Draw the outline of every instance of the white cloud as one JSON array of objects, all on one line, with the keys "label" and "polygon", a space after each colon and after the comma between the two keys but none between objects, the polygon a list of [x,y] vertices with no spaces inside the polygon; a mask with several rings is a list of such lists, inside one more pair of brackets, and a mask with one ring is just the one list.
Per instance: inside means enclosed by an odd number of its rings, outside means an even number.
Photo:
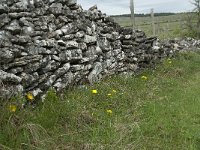
[{"label": "white cloud", "polygon": [[[153,8],[155,9],[155,12],[181,12],[190,11],[193,9],[193,5],[191,3],[192,0],[166,0],[168,1],[160,0],[153,0],[149,1],[145,0],[135,0],[135,9],[136,13],[148,13],[152,7]],[[129,5],[130,1],[128,0],[86,0],[78,0],[78,3],[82,5],[84,9],[87,9],[96,4],[97,4],[98,8],[109,15],[120,14],[126,14],[130,12]]]}]

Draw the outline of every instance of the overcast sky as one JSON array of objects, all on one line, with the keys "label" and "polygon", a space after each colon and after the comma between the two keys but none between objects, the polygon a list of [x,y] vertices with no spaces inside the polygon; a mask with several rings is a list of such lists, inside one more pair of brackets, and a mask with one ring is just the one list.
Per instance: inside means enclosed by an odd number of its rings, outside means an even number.
[{"label": "overcast sky", "polygon": [[[136,13],[149,13],[151,8],[154,8],[155,12],[183,12],[190,11],[193,9],[193,5],[191,3],[192,0],[135,0],[135,9]],[[77,0],[78,4],[81,4],[84,9],[87,9],[96,4],[97,4],[98,8],[99,9],[103,12],[108,14],[109,15],[122,14],[126,14],[130,12],[129,6],[130,0]]]}]

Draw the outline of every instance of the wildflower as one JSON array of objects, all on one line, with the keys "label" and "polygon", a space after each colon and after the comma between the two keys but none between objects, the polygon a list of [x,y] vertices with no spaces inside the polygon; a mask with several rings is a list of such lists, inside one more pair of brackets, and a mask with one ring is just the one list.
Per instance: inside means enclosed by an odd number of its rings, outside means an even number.
[{"label": "wildflower", "polygon": [[114,93],[118,92],[116,90],[112,90],[113,94]]},{"label": "wildflower", "polygon": [[92,90],[92,92],[91,90],[92,94],[97,94],[98,93],[97,90]]},{"label": "wildflower", "polygon": [[111,96],[113,95],[110,93],[106,95]]},{"label": "wildflower", "polygon": [[147,80],[149,78],[146,76],[142,76],[141,79],[143,80]]},{"label": "wildflower", "polygon": [[110,110],[110,109],[106,111],[108,114],[112,114],[113,113],[112,110]]},{"label": "wildflower", "polygon": [[9,111],[14,113],[15,111],[16,113],[17,107],[16,105],[9,105]]},{"label": "wildflower", "polygon": [[27,99],[30,101],[33,101],[34,99],[34,98],[33,94],[29,92],[27,95]]}]

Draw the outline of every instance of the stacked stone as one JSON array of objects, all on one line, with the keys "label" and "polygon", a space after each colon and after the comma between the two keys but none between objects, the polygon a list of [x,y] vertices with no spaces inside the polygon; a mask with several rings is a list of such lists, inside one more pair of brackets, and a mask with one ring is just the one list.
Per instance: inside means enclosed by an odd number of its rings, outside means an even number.
[{"label": "stacked stone", "polygon": [[[182,39],[177,38],[170,40],[158,41],[160,40],[155,41],[153,48],[153,50],[158,52],[158,59],[156,60],[161,60],[167,57],[172,57],[178,53],[178,52],[189,51],[195,51],[200,50],[200,40],[195,39],[187,37]],[[155,54],[154,56],[156,56]]]},{"label": "stacked stone", "polygon": [[50,87],[54,88],[59,91],[75,84],[92,83],[98,81],[103,77],[112,74],[124,72],[134,71],[139,68],[145,67],[154,62],[155,52],[152,46],[155,39],[146,37],[143,31],[135,31],[133,35],[132,30],[122,28],[110,18],[98,10],[96,6],[92,7],[88,11],[84,11],[81,6],[77,5],[75,0],[11,0],[7,1],[5,0],[0,2],[0,83],[1,81],[0,94],[3,97],[11,97],[18,93],[24,93],[31,92],[35,96],[40,96],[46,92]]},{"label": "stacked stone", "polygon": [[151,66],[155,63],[154,59],[155,60],[159,58],[157,56],[159,55],[156,50],[152,48],[154,44],[154,41],[156,41],[156,37],[148,38],[146,37],[145,33],[139,30],[137,30],[133,31],[132,29],[128,28],[122,28],[121,33],[122,37],[121,35],[122,48],[125,54],[126,58],[125,60],[127,68],[130,71],[137,71],[137,69],[146,68]]}]

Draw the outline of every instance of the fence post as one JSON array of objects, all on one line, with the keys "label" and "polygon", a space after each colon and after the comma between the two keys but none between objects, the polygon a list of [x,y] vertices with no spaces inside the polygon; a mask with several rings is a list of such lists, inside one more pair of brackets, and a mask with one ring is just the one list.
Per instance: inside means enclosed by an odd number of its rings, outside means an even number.
[{"label": "fence post", "polygon": [[152,23],[152,32],[154,37],[156,34],[156,33],[155,29],[156,31],[155,26],[154,13],[154,9],[152,7],[151,11],[151,15]]},{"label": "fence post", "polygon": [[136,27],[135,22],[134,8],[134,0],[130,0],[130,4],[131,18],[132,26],[133,32],[135,29],[135,25]]}]

